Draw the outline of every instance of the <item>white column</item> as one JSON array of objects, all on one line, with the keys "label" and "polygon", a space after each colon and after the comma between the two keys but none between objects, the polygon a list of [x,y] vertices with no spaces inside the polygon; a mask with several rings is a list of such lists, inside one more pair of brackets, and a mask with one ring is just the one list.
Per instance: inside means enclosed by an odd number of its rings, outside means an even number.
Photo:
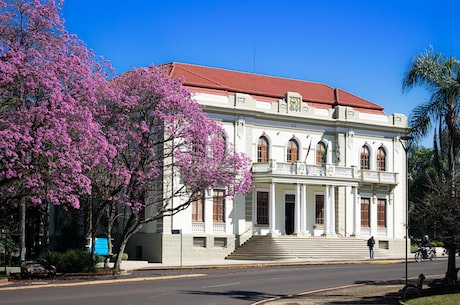
[{"label": "white column", "polygon": [[356,236],[360,234],[360,204],[358,200],[357,187],[352,187],[353,201],[353,235]]},{"label": "white column", "polygon": [[270,185],[269,196],[269,230],[272,235],[275,231],[275,187],[275,183],[271,183]]},{"label": "white column", "polygon": [[372,236],[376,236],[377,234],[377,198],[375,195],[371,197],[370,208],[370,231]]},{"label": "white column", "polygon": [[335,223],[335,186],[331,185],[330,188],[330,230],[329,230],[332,235],[335,236],[336,236]]},{"label": "white column", "polygon": [[356,224],[358,229],[357,230],[357,234],[360,235],[361,233],[361,197],[358,193],[357,196],[357,203],[356,201],[357,209],[357,224]]},{"label": "white column", "polygon": [[298,183],[296,184],[295,203],[295,227],[294,232],[297,234],[299,234],[301,230],[301,214],[300,201],[301,203],[300,196],[300,184]]},{"label": "white column", "polygon": [[306,199],[307,198],[306,193],[307,189],[306,184],[302,184],[301,193],[301,206],[300,210],[301,216],[301,232],[303,233],[307,233],[307,218]]},{"label": "white column", "polygon": [[329,190],[329,186],[326,185],[325,187],[324,204],[324,230],[323,235],[329,236],[329,227],[330,223],[329,219],[330,211],[330,207],[329,203],[330,199]]}]

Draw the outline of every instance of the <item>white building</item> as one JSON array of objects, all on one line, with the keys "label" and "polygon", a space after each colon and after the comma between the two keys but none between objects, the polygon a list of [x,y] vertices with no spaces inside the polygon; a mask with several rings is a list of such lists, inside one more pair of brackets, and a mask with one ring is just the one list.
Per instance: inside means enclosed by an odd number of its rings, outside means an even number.
[{"label": "white building", "polygon": [[295,236],[299,238],[364,239],[374,236],[379,246],[391,253],[404,253],[405,239],[406,169],[406,155],[398,137],[407,134],[407,118],[401,114],[386,115],[382,107],[339,89],[318,83],[239,72],[179,63],[164,65],[172,78],[183,77],[183,84],[194,93],[194,99],[205,107],[205,112],[223,125],[229,143],[253,159],[253,192],[231,199],[223,197],[225,190],[209,190],[206,200],[198,202],[174,216],[149,224],[132,238],[128,245],[129,257],[167,263],[215,259],[222,259],[254,235]]}]

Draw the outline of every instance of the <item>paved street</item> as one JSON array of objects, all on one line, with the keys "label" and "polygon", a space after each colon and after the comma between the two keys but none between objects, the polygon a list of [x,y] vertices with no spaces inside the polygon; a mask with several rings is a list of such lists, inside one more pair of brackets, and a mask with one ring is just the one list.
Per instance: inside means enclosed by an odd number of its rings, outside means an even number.
[{"label": "paved street", "polygon": [[[158,304],[252,304],[266,300],[273,302],[283,302],[280,299],[299,294],[303,294],[297,302],[301,299],[311,301],[312,296],[317,302],[320,298],[324,298],[325,290],[334,287],[348,286],[339,294],[344,298],[368,298],[377,293],[378,298],[388,288],[395,293],[404,286],[404,260],[394,259],[392,260],[325,262],[295,262],[291,261],[281,262],[224,262],[201,266],[145,266],[140,270],[127,272],[120,276],[88,277],[70,277],[65,279],[22,282],[5,284],[0,289],[0,299],[5,300],[7,304],[27,304],[42,305],[64,304],[121,304],[152,304],[152,299]],[[409,277],[415,278],[421,271],[428,275],[441,275],[445,272],[446,261],[443,257],[433,262],[409,263]],[[389,287],[381,282],[399,280],[390,284],[395,286]],[[358,296],[357,291],[364,291],[365,295]],[[315,290],[317,293],[304,294]]]}]

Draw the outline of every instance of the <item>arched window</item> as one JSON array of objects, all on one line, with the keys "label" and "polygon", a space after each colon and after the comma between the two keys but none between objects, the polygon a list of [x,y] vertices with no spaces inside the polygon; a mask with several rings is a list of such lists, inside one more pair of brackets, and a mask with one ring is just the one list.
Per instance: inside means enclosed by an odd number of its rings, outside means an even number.
[{"label": "arched window", "polygon": [[265,136],[261,136],[258,141],[257,152],[257,162],[268,162],[269,158],[269,146],[267,138]]},{"label": "arched window", "polygon": [[316,164],[318,165],[322,165],[326,164],[327,156],[327,152],[326,145],[323,143],[325,142],[318,142],[316,146]]},{"label": "arched window", "polygon": [[288,144],[287,151],[287,162],[291,162],[292,163],[298,161],[299,157],[298,155],[299,149],[299,147],[297,142],[295,139],[291,139]]},{"label": "arched window", "polygon": [[380,171],[385,171],[386,169],[386,153],[384,148],[382,147],[380,147],[377,152],[377,170]]},{"label": "arched window", "polygon": [[369,170],[370,168],[370,153],[369,148],[365,145],[363,145],[361,149],[360,162],[360,168],[365,170]]}]

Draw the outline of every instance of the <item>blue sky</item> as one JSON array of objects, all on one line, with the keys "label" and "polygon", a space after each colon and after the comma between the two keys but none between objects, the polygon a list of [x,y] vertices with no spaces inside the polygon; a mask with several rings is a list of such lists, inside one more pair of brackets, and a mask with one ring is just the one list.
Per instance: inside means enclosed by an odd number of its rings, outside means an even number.
[{"label": "blue sky", "polygon": [[330,1],[290,0],[278,1],[264,0],[202,1],[134,0],[130,1],[108,0],[65,0],[62,12],[66,28],[69,32],[77,35],[91,49],[111,62],[117,75],[136,67],[155,65],[174,61],[318,82],[342,89],[384,107],[387,114],[398,113],[409,115],[413,108],[427,99],[430,95],[423,89],[415,89],[403,94],[401,88],[401,81],[414,55],[432,47],[436,51],[459,58],[460,42],[460,24],[457,17],[460,6],[458,1],[395,1],[391,0],[371,1]]}]

